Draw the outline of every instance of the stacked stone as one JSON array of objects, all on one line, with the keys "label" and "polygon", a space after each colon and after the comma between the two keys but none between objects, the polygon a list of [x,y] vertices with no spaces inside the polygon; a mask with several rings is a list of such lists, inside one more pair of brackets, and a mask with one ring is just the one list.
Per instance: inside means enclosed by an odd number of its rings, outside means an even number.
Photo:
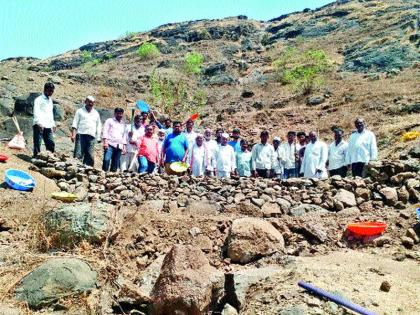
[{"label": "stacked stone", "polygon": [[303,205],[315,205],[331,211],[340,211],[357,206],[363,211],[373,208],[380,208],[386,205],[401,209],[408,203],[414,203],[420,201],[420,162],[416,159],[393,161],[386,160],[372,163],[368,166],[368,179],[334,176],[327,180],[321,181],[315,179],[297,178],[281,181],[276,179],[244,178],[235,179],[197,178],[186,176],[177,177],[164,174],[111,173],[83,165],[76,160],[63,156],[56,156],[50,153],[41,153],[33,163],[39,171],[47,177],[55,179],[61,190],[74,193],[79,197],[79,201],[101,201],[109,204],[130,205],[140,205],[149,200],[158,200],[164,203],[164,210],[169,210],[171,203],[182,209],[195,202],[217,203],[222,211],[241,204],[253,205],[263,210],[265,216],[275,216],[283,214],[294,214],[293,208]]}]

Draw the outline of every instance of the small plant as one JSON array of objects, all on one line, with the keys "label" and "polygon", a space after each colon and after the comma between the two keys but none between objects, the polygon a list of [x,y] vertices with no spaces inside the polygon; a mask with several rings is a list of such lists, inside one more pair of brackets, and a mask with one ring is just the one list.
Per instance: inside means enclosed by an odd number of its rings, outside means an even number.
[{"label": "small plant", "polygon": [[83,51],[81,55],[82,63],[86,63],[91,61],[93,60],[93,56],[91,52],[89,51]]},{"label": "small plant", "polygon": [[205,106],[207,102],[207,95],[205,91],[198,89],[192,95],[189,91],[194,90],[187,88],[188,84],[181,79],[176,79],[164,77],[159,77],[154,71],[149,80],[151,94],[153,98],[152,102],[160,103],[160,105],[164,113],[172,117],[186,118],[184,116],[192,113],[199,112],[201,108]]},{"label": "small plant", "polygon": [[199,74],[201,71],[202,65],[204,61],[204,56],[199,53],[193,52],[187,54],[184,60],[184,69],[186,73],[191,74]]},{"label": "small plant", "polygon": [[324,50],[307,50],[302,52],[292,47],[290,47],[285,49],[273,63],[277,79],[284,84],[290,84],[294,87],[295,91],[304,94],[310,93],[313,89],[321,87],[323,84],[323,75],[331,69],[331,65]]},{"label": "small plant", "polygon": [[101,63],[101,59],[97,58],[93,59],[91,62],[92,66],[95,66]]},{"label": "small plant", "polygon": [[138,48],[137,53],[142,60],[147,60],[152,59],[156,57],[160,54],[160,52],[158,48],[155,44],[151,43],[144,43]]},{"label": "small plant", "polygon": [[115,57],[114,56],[112,53],[107,53],[101,58],[105,61],[109,60]]}]

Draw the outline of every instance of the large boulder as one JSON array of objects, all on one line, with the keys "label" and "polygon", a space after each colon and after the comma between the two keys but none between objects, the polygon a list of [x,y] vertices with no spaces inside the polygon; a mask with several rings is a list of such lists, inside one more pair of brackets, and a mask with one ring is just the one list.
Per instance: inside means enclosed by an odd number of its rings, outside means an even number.
[{"label": "large boulder", "polygon": [[270,223],[262,219],[252,218],[241,218],[233,221],[228,238],[228,249],[227,253],[229,258],[234,262],[238,262],[244,264],[262,257],[278,252],[282,252],[284,249],[284,240],[282,234]]},{"label": "large boulder", "polygon": [[75,258],[54,258],[43,263],[22,279],[15,291],[17,300],[26,302],[32,308],[37,309],[51,304],[61,298],[71,296],[90,291],[96,287],[96,281],[97,273],[85,262]]},{"label": "large boulder", "polygon": [[1,115],[10,116],[13,114],[14,108],[14,104],[12,99],[11,98],[7,98],[3,97],[1,98],[0,99],[0,113]]},{"label": "large boulder", "polygon": [[356,199],[354,194],[351,192],[347,190],[343,189],[339,189],[339,190],[335,196],[334,199],[342,204],[347,207],[353,207],[357,205]]},{"label": "large boulder", "polygon": [[44,222],[46,233],[51,239],[52,245],[57,246],[71,247],[83,240],[95,243],[100,243],[105,239],[109,229],[111,205],[100,203],[93,204],[85,203],[77,203],[62,206],[45,213]]},{"label": "large boulder", "polygon": [[156,282],[152,292],[153,310],[153,314],[190,314],[195,315],[207,313],[211,309],[220,293],[223,288],[223,273],[219,271],[210,265],[208,260],[200,249],[190,245],[174,245],[165,257],[162,266],[160,274]]}]

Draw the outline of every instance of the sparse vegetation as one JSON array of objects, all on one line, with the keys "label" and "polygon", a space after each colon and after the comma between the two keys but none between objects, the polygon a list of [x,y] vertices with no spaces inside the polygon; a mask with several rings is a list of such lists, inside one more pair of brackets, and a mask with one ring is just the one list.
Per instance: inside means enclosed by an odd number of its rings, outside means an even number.
[{"label": "sparse vegetation", "polygon": [[92,53],[93,52],[87,51],[83,51],[81,55],[82,63],[86,63],[92,61],[94,59]]},{"label": "sparse vegetation", "polygon": [[273,66],[275,69],[277,79],[284,84],[291,84],[294,88],[296,92],[303,94],[308,94],[313,90],[322,86],[323,84],[323,75],[331,69],[331,65],[324,50],[311,50],[300,51],[292,46],[282,51],[277,59],[273,62]]},{"label": "sparse vegetation", "polygon": [[204,56],[201,54],[196,52],[192,52],[187,54],[184,60],[184,71],[188,74],[199,74],[201,71],[202,65],[204,61]]},{"label": "sparse vegetation", "polygon": [[115,57],[114,56],[112,53],[106,53],[103,57],[102,59],[105,61],[109,60]]},{"label": "sparse vegetation", "polygon": [[149,60],[159,56],[160,52],[158,48],[155,44],[151,43],[144,43],[138,48],[137,53],[141,60]]},{"label": "sparse vegetation", "polygon": [[150,87],[150,91],[153,97],[153,101],[159,103],[164,113],[172,117],[180,117],[181,114],[184,119],[184,116],[190,113],[199,112],[207,104],[207,93],[201,89],[189,89],[187,83],[180,79],[176,79],[165,77],[161,77],[155,73],[153,73],[149,81]]}]

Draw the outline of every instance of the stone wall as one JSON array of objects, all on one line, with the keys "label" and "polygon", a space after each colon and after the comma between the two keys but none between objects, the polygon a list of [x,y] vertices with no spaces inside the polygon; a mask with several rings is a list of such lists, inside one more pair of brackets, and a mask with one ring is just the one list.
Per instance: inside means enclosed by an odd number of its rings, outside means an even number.
[{"label": "stone wall", "polygon": [[386,205],[402,209],[409,203],[414,203],[420,201],[420,163],[418,159],[409,158],[405,160],[393,161],[388,160],[372,162],[367,169],[369,178],[343,178],[335,176],[323,181],[304,178],[294,178],[287,180],[252,178],[221,179],[215,178],[196,178],[188,176],[177,176],[128,173],[106,173],[99,169],[86,166],[75,160],[64,155],[58,156],[44,151],[33,162],[33,168],[56,181],[61,190],[77,194],[80,201],[100,201],[111,204],[139,206],[147,201],[156,200],[164,211],[176,207],[181,209],[197,203],[214,204],[222,211],[242,204],[254,205],[262,210],[266,216],[276,216],[284,214],[299,216],[306,212],[322,208],[331,211],[341,211],[347,208],[358,207],[363,211],[372,208],[380,208]]}]

